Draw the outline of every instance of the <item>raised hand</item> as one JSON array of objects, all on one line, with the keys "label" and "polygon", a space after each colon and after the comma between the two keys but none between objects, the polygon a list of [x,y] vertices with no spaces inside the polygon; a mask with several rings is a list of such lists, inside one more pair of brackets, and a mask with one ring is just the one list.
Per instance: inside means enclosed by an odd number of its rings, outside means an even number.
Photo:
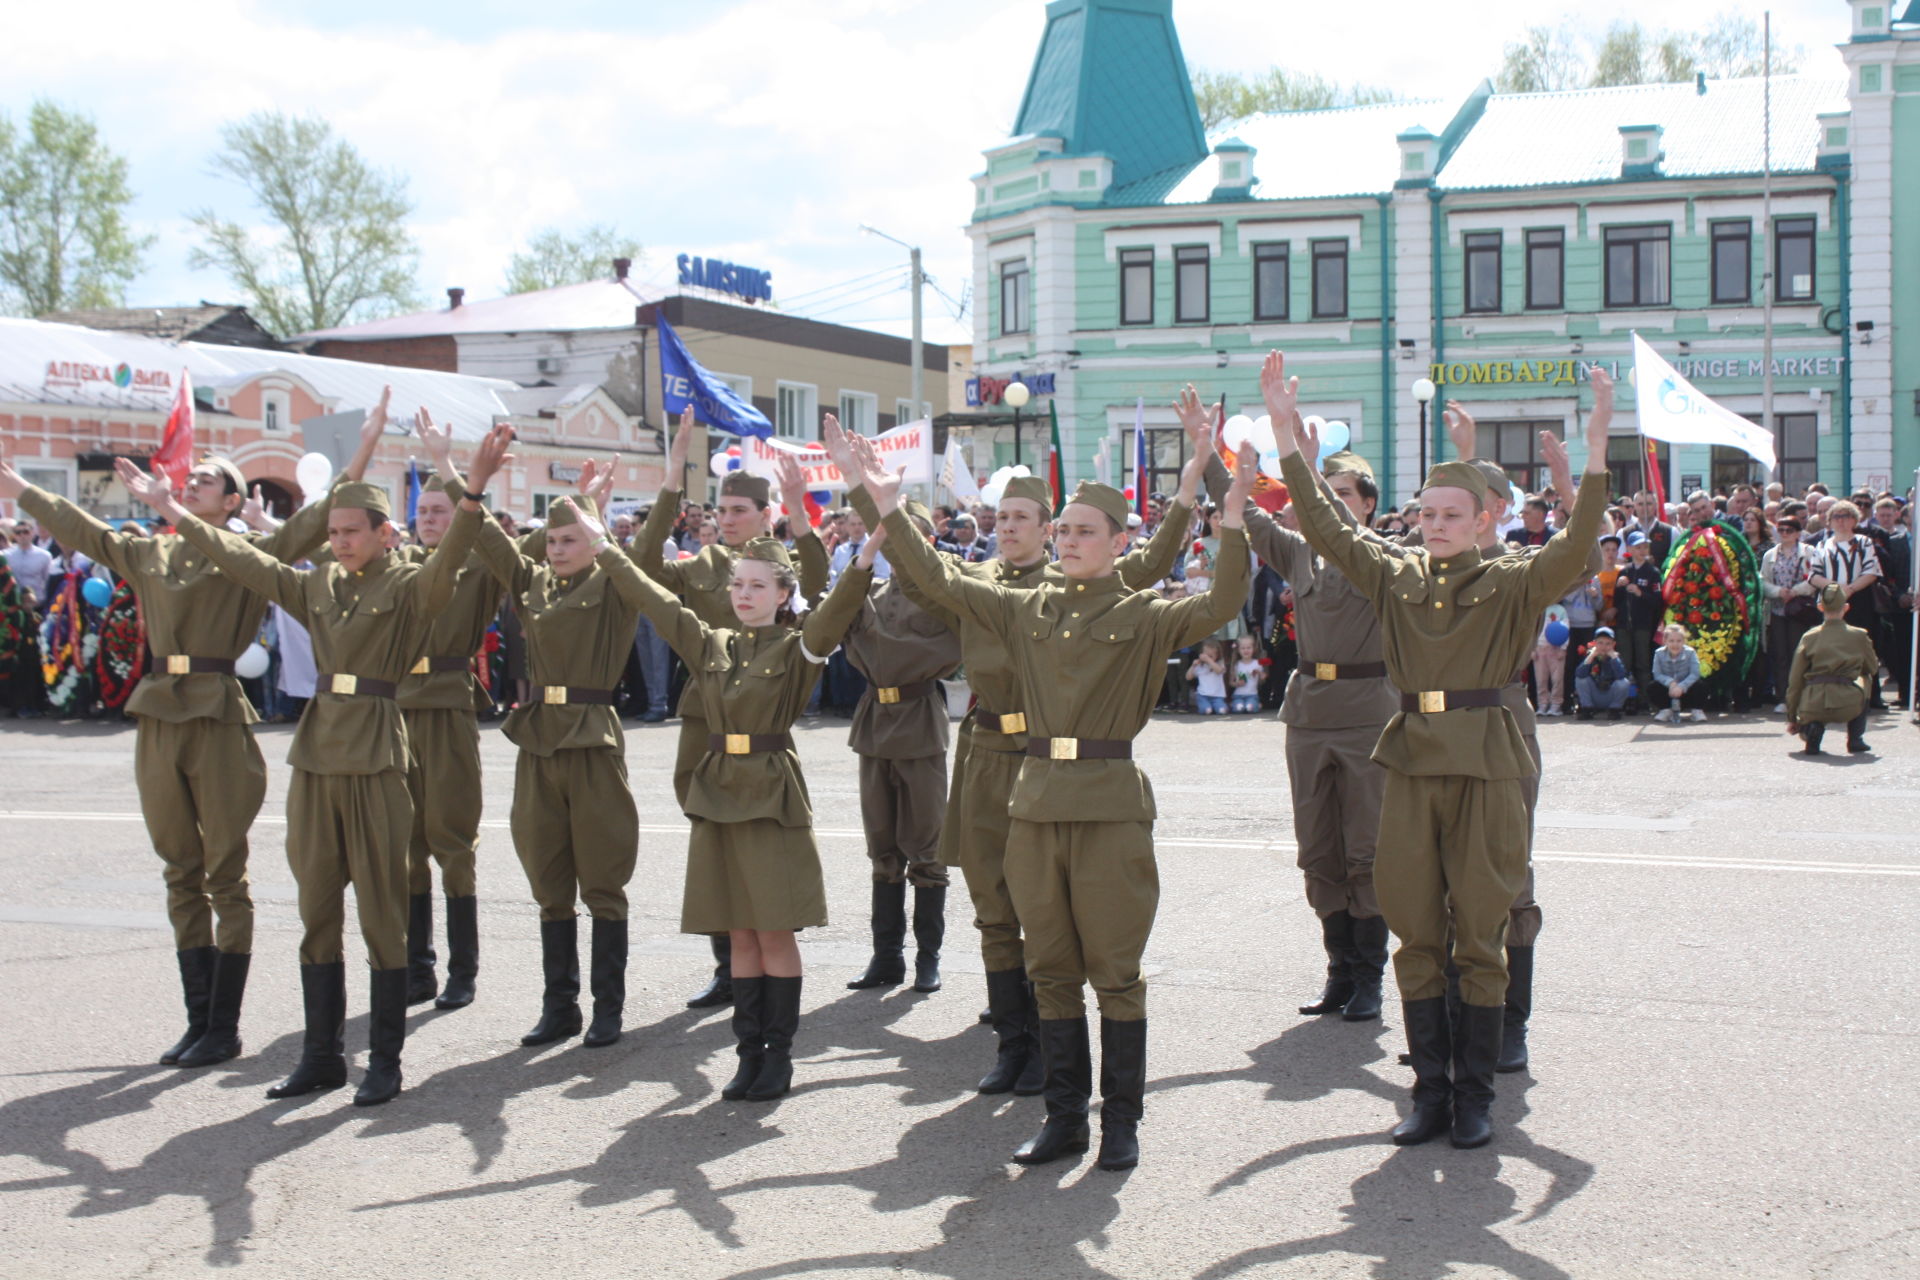
[{"label": "raised hand", "polygon": [[1210,447],[1212,438],[1212,415],[1208,407],[1200,398],[1194,386],[1190,382],[1181,390],[1174,403],[1174,409],[1189,439],[1197,448],[1203,435],[1207,438]]},{"label": "raised hand", "polygon": [[361,437],[363,441],[371,440],[376,441],[383,434],[389,418],[389,409],[392,392],[391,386],[387,385],[382,388],[380,396],[373,407],[367,412],[361,427]]},{"label": "raised hand", "polygon": [[[1310,469],[1317,470],[1322,448],[1319,430],[1295,412],[1291,426],[1292,433],[1300,452]],[[1275,419],[1274,428],[1276,443],[1280,440],[1283,429]]]},{"label": "raised hand", "polygon": [[[1284,352],[1271,349],[1263,363],[1260,378],[1262,394],[1277,437],[1281,434],[1281,424],[1292,420],[1298,411],[1298,376],[1289,377],[1286,372]],[[1282,453],[1288,452],[1283,445]]]},{"label": "raised hand", "polygon": [[514,457],[509,451],[515,437],[512,427],[501,422],[492,428],[476,450],[474,459],[469,468],[466,485],[470,492],[482,492],[502,465]]},{"label": "raised hand", "polygon": [[667,478],[670,486],[677,492],[684,487],[689,448],[697,419],[693,408],[690,403],[680,416],[678,426],[673,432],[668,451]]},{"label": "raised hand", "polygon": [[776,464],[783,502],[790,520],[807,521],[810,528],[810,519],[807,514],[805,504],[806,485],[804,472],[797,456],[784,451],[780,451]]},{"label": "raised hand", "polygon": [[1561,477],[1568,477],[1565,488],[1561,489],[1562,494],[1571,490],[1571,473],[1569,452],[1564,441],[1552,430],[1543,430],[1539,435],[1539,454],[1549,469],[1550,477],[1557,487],[1562,483]]},{"label": "raised hand", "polygon": [[903,481],[904,467],[898,472],[888,472],[878,449],[871,440],[855,435],[847,434],[856,459],[860,483],[866,487],[883,515],[895,509]]},{"label": "raised hand", "polygon": [[887,534],[884,524],[870,530],[856,559],[856,563],[862,568],[870,568],[875,563],[875,558],[886,542]]},{"label": "raised hand", "polygon": [[617,473],[617,455],[613,455],[604,464],[590,458],[583,463],[580,474],[576,481],[576,491],[594,502],[596,509],[604,513],[610,500]]},{"label": "raised hand", "polygon": [[1615,384],[1611,375],[1598,364],[1589,366],[1588,374],[1594,395],[1594,406],[1587,420],[1587,439],[1588,453],[1586,471],[1596,474],[1605,469],[1610,425],[1613,412]]},{"label": "raised hand", "polygon": [[840,425],[836,415],[829,413],[824,416],[822,431],[822,442],[830,459],[849,483],[853,483],[858,466],[850,436]]},{"label": "raised hand", "polygon": [[1233,478],[1222,505],[1222,526],[1229,528],[1241,528],[1244,523],[1244,508],[1252,493],[1259,475],[1257,451],[1246,447],[1236,455]]},{"label": "raised hand", "polygon": [[138,468],[129,460],[123,457],[115,457],[114,464],[116,475],[131,496],[149,506],[159,510],[163,501],[171,499],[171,487],[164,477],[147,473]]},{"label": "raised hand", "polygon": [[0,445],[0,498],[11,500],[19,498],[28,486],[24,478],[14,467],[5,449],[4,445]]},{"label": "raised hand", "polygon": [[444,467],[450,462],[452,448],[452,432],[451,423],[440,425],[435,423],[428,409],[421,407],[415,414],[415,431],[436,465]]},{"label": "raised hand", "polygon": [[1477,442],[1477,424],[1471,413],[1458,401],[1448,400],[1443,411],[1447,434],[1455,448],[1457,458],[1470,459],[1476,456]]}]

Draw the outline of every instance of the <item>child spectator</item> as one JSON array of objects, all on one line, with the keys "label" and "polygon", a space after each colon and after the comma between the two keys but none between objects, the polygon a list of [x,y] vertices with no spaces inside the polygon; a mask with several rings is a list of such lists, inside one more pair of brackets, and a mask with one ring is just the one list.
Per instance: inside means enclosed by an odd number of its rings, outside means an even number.
[{"label": "child spectator", "polygon": [[1605,709],[1609,721],[1620,721],[1630,688],[1625,666],[1615,652],[1615,633],[1614,628],[1603,626],[1596,630],[1587,652],[1577,669],[1575,685],[1579,702],[1578,719],[1591,720],[1596,710]]},{"label": "child spectator", "polygon": [[1685,627],[1676,623],[1666,627],[1664,645],[1654,653],[1652,665],[1654,683],[1667,694],[1670,705],[1656,714],[1655,720],[1676,723],[1681,720],[1683,712],[1690,712],[1691,721],[1700,722],[1707,718],[1698,704],[1700,700],[1699,685],[1701,674],[1697,653],[1688,643],[1689,633]]},{"label": "child spectator", "polygon": [[1256,713],[1260,708],[1260,691],[1268,675],[1267,662],[1259,655],[1259,641],[1254,635],[1243,635],[1236,642],[1236,658],[1234,663],[1231,708],[1232,713]]},{"label": "child spectator", "polygon": [[1641,698],[1650,709],[1653,701],[1652,656],[1656,644],[1655,635],[1662,608],[1661,586],[1662,570],[1651,559],[1651,545],[1645,533],[1634,529],[1625,535],[1629,561],[1615,582],[1616,632],[1624,641],[1623,661],[1633,682],[1628,698],[1637,704]]},{"label": "child spectator", "polygon": [[1571,691],[1575,689],[1574,678],[1580,655],[1592,638],[1599,621],[1601,590],[1597,577],[1589,577],[1574,585],[1561,600],[1569,635],[1564,651],[1565,655],[1562,688]]},{"label": "child spectator", "polygon": [[1212,637],[1202,642],[1199,653],[1186,677],[1195,684],[1195,708],[1203,715],[1227,714],[1226,664],[1223,643]]},{"label": "child spectator", "polygon": [[1550,611],[1537,642],[1533,661],[1537,710],[1541,716],[1558,716],[1563,714],[1569,631],[1560,608]]}]

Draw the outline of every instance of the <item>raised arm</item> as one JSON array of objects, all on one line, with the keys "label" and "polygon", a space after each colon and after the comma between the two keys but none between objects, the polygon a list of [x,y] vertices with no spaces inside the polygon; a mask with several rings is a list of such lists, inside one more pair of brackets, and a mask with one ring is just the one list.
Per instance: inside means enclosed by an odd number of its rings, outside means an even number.
[{"label": "raised arm", "polygon": [[[844,569],[831,591],[821,603],[807,613],[802,628],[802,644],[807,655],[817,661],[824,660],[841,642],[865,605],[873,582],[871,557],[864,554]],[[903,541],[918,540],[907,536]]]},{"label": "raised arm", "polygon": [[358,446],[341,474],[349,481],[357,482],[362,480],[384,434],[389,417],[391,386],[383,386],[379,399],[363,418]]},{"label": "raised arm", "polygon": [[788,520],[800,595],[807,601],[816,601],[827,588],[830,574],[830,556],[814,528],[805,504],[806,492],[804,473],[797,458],[784,453],[778,461],[780,494]]},{"label": "raised arm", "polygon": [[1169,650],[1193,644],[1220,629],[1238,615],[1245,603],[1251,583],[1251,553],[1241,516],[1258,475],[1258,455],[1244,449],[1236,461],[1234,480],[1227,493],[1223,511],[1219,561],[1211,588],[1206,592],[1169,603],[1164,610],[1167,629],[1161,632],[1161,645]]},{"label": "raised arm", "polygon": [[[1300,535],[1282,526],[1255,503],[1244,503],[1242,515],[1253,552],[1288,578],[1294,577],[1293,558],[1305,552],[1306,546]],[[1208,447],[1204,470],[1204,483],[1210,499],[1216,506],[1225,503],[1233,477],[1212,447],[1213,427],[1190,384],[1184,389],[1175,406],[1197,455],[1203,439]],[[1184,544],[1184,536],[1173,542],[1170,549],[1176,556]],[[1156,537],[1171,524],[1170,516],[1156,532]],[[1186,527],[1183,523],[1180,528],[1182,536]]]},{"label": "raised arm", "polygon": [[[1524,577],[1528,603],[1541,609],[1564,596],[1597,554],[1597,539],[1609,494],[1610,474],[1605,468],[1608,435],[1613,405],[1613,385],[1610,375],[1596,365],[1588,373],[1595,392],[1595,404],[1586,424],[1587,470],[1581,480],[1568,526],[1550,538],[1537,555],[1527,558]],[[1541,433],[1541,450],[1551,467],[1567,467],[1566,444],[1551,432]]]},{"label": "raised arm", "polygon": [[663,552],[679,511],[682,495],[680,489],[663,486],[659,491],[648,518],[631,544],[629,554],[642,572],[677,595],[684,591],[684,572],[676,562],[664,560]]},{"label": "raised arm", "polygon": [[1281,458],[1282,470],[1304,539],[1369,597],[1377,595],[1388,574],[1389,551],[1382,545],[1341,521],[1330,499],[1319,489],[1312,469],[1301,450],[1300,436],[1304,428],[1297,414],[1298,378],[1286,375],[1284,354],[1271,350],[1262,368],[1261,383]]},{"label": "raised arm", "polygon": [[123,578],[131,576],[139,552],[134,544],[149,544],[147,539],[133,539],[112,530],[103,523],[63,498],[40,489],[25,481],[4,453],[0,453],[0,498],[14,500],[57,538],[63,546],[78,549],[96,561],[105,564]]},{"label": "raised arm", "polygon": [[177,507],[171,511],[163,511],[181,535],[205,552],[224,571],[242,586],[281,606],[306,625],[307,615],[302,581],[306,573],[287,566],[240,537],[206,523]]}]

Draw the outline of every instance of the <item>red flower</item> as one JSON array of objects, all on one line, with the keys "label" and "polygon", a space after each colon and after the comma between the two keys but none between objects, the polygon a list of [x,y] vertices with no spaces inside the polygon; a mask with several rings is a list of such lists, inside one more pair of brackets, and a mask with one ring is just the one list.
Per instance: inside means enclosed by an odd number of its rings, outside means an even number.
[{"label": "red flower", "polygon": [[1263,657],[1258,660],[1259,665],[1263,667],[1270,667],[1272,663],[1271,659]]},{"label": "red flower", "polygon": [[1697,595],[1700,590],[1700,584],[1697,582],[1688,582],[1686,585],[1686,590],[1688,594]]},{"label": "red flower", "polygon": [[1702,615],[1698,610],[1690,611],[1687,615],[1687,621],[1691,624],[1699,624],[1703,620]]},{"label": "red flower", "polygon": [[1713,612],[1708,615],[1709,619],[1716,622],[1721,621],[1722,617],[1721,613],[1717,612]]},{"label": "red flower", "polygon": [[1717,600],[1721,599],[1724,594],[1723,589],[1716,585],[1709,588],[1708,594],[1712,599]]}]

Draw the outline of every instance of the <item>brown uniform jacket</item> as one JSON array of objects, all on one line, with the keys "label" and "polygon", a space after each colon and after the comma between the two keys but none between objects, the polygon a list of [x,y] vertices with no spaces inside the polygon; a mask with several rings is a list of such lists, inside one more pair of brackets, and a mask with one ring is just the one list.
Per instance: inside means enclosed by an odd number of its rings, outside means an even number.
[{"label": "brown uniform jacket", "polygon": [[[1583,478],[1569,525],[1535,555],[1486,557],[1476,548],[1442,561],[1425,548],[1392,548],[1346,525],[1317,485],[1304,459],[1297,452],[1283,459],[1283,471],[1306,539],[1370,598],[1381,620],[1385,659],[1394,685],[1407,693],[1500,689],[1510,683],[1520,658],[1531,646],[1542,610],[1565,594],[1584,569],[1604,511],[1608,479],[1605,474]],[[1521,779],[1537,773],[1512,712],[1505,705],[1397,714],[1386,727],[1372,757],[1382,764],[1414,777],[1458,775],[1487,779]]]},{"label": "brown uniform jacket", "polygon": [[[645,574],[681,598],[708,627],[726,628],[738,625],[730,600],[729,585],[735,550],[717,542],[686,560],[666,560],[662,554],[681,504],[681,492],[665,487],[658,494],[647,520],[634,540],[629,553]],[[830,558],[817,534],[810,528],[794,540],[793,551],[801,598],[812,602],[827,588]]]},{"label": "brown uniform jacket", "polygon": [[[912,602],[902,584],[889,579],[875,582],[843,641],[848,662],[870,682],[855,708],[849,742],[857,754],[886,759],[916,759],[944,754],[949,744],[949,718],[944,693],[933,681],[952,674],[961,660],[961,636],[943,620]],[[933,686],[921,695],[882,702],[878,691],[925,682]]]},{"label": "brown uniform jacket", "polygon": [[[1166,657],[1174,650],[1206,638],[1238,613],[1247,596],[1251,559],[1243,529],[1222,531],[1220,569],[1209,592],[1173,602],[1130,589],[1117,574],[1095,580],[1048,579],[1032,590],[1003,587],[963,573],[919,538],[905,512],[896,510],[886,521],[895,573],[906,573],[932,598],[1001,638],[1014,658],[1029,733],[1038,737],[1131,740],[1143,729],[1164,686]],[[1036,822],[1151,821],[1157,814],[1150,782],[1132,759],[1045,759],[1026,757],[1008,810],[1014,818]]]},{"label": "brown uniform jacket", "polygon": [[[806,615],[800,627],[776,625],[747,629],[735,618],[731,627],[714,627],[647,576],[631,570],[641,593],[641,609],[688,667],[690,693],[699,698],[710,733],[726,735],[785,734],[803,712],[824,663],[861,609],[872,580],[871,571],[849,564],[830,594]],[[694,768],[684,808],[688,815],[719,823],[769,819],[784,827],[807,827],[812,821],[811,804],[795,751],[786,749],[735,754],[709,751]]]},{"label": "brown uniform jacket", "polygon": [[361,775],[408,768],[408,748],[404,722],[395,698],[329,692],[327,676],[346,675],[398,684],[424,652],[432,622],[452,598],[456,567],[465,559],[483,519],[480,513],[459,510],[437,555],[421,566],[386,553],[356,573],[334,562],[309,570],[290,569],[238,537],[188,516],[180,534],[218,561],[240,584],[280,605],[309,631],[322,685],[303,713],[287,759],[295,768],[321,775]]},{"label": "brown uniform jacket", "polygon": [[[456,571],[451,603],[432,620],[424,656],[401,684],[398,699],[403,710],[438,709],[462,709],[480,711],[491,703],[468,665],[457,670],[431,671],[422,669],[431,658],[461,659],[469,664],[483,642],[487,628],[498,611],[502,589],[485,562],[476,553]],[[412,545],[397,553],[410,563],[424,564],[438,551]]]},{"label": "brown uniform jacket", "polygon": [[[236,660],[256,638],[268,603],[177,532],[138,537],[114,531],[67,500],[30,486],[23,492],[19,504],[67,546],[76,548],[114,571],[130,585],[139,601],[154,664],[126,703],[128,712],[174,723],[203,719],[250,725],[259,719],[234,676],[215,673],[169,674],[164,665],[169,655]],[[324,544],[329,501],[324,498],[300,510],[271,535],[249,534],[245,539],[263,554],[284,565],[299,560]]]},{"label": "brown uniform jacket", "polygon": [[[1828,620],[1804,634],[1793,656],[1786,699],[1788,721],[1804,724],[1814,722],[1833,723],[1851,721],[1864,709],[1871,680],[1878,674],[1879,662],[1868,633],[1841,620]],[[1834,683],[1830,680],[1810,681],[1810,676],[1841,677],[1848,683]]]}]

